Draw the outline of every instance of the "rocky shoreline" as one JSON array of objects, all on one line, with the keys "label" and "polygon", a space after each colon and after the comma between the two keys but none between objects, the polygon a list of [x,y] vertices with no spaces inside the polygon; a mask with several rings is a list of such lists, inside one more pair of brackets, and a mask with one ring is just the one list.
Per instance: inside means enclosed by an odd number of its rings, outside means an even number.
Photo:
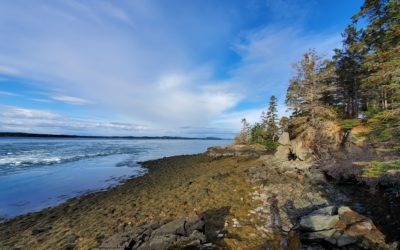
[{"label": "rocky shoreline", "polygon": [[207,153],[189,156],[177,156],[146,162],[142,165],[149,169],[149,174],[130,180],[119,186],[103,192],[90,194],[78,199],[73,199],[59,206],[15,218],[0,225],[0,249],[93,249],[328,249],[393,249],[397,247],[396,242],[385,242],[385,236],[380,230],[380,225],[375,225],[372,220],[348,207],[350,198],[327,181],[323,173],[304,160],[289,161],[267,154],[260,149],[243,147],[231,148],[210,148]]}]

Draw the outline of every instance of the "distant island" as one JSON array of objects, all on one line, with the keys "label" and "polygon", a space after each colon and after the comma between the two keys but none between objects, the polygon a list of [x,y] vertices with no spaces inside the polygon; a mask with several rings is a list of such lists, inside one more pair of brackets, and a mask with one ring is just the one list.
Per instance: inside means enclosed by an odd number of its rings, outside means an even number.
[{"label": "distant island", "polygon": [[76,135],[54,134],[41,134],[33,133],[11,132],[0,132],[0,137],[22,137],[45,138],[76,138],[105,139],[153,139],[176,140],[230,140],[228,139],[221,138],[215,137],[190,137],[168,136],[90,136]]}]

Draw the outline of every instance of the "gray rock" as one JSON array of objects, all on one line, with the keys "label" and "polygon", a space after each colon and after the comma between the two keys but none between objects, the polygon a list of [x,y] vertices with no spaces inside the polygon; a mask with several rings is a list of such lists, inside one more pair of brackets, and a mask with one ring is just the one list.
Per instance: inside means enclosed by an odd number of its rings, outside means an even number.
[{"label": "gray rock", "polygon": [[281,136],[279,138],[278,142],[281,146],[282,145],[286,146],[290,144],[289,132],[288,134],[288,132],[283,132]]},{"label": "gray rock", "polygon": [[306,238],[309,240],[317,240],[321,239],[329,241],[333,238],[332,237],[336,231],[336,229],[329,229],[331,230],[326,230],[322,231],[312,232],[308,234],[306,234]]},{"label": "gray rock", "polygon": [[311,183],[314,184],[318,185],[319,184],[323,184],[327,182],[327,180],[323,172],[320,171],[316,169],[315,169],[308,171],[307,175]]},{"label": "gray rock", "polygon": [[186,232],[204,231],[204,228],[205,224],[201,217],[195,216],[192,217],[186,218],[185,225],[184,227]]},{"label": "gray rock", "polygon": [[100,249],[106,249],[119,248],[123,249],[128,248],[129,244],[130,245],[132,238],[129,234],[123,233],[119,233],[112,236],[106,240],[101,244]]},{"label": "gray rock", "polygon": [[186,218],[179,218],[164,225],[154,231],[153,230],[152,237],[156,237],[156,236],[172,234],[182,235],[186,235],[186,232],[184,226],[185,226]]},{"label": "gray rock", "polygon": [[335,215],[336,216],[318,215],[310,215],[308,216],[302,217],[300,221],[300,227],[302,230],[311,231],[318,231],[333,229],[339,220],[339,216]]},{"label": "gray rock", "polygon": [[145,246],[147,246],[142,249],[156,250],[161,249],[166,249],[169,247],[173,246],[175,241],[177,240],[177,236],[175,235],[163,235],[161,236],[157,236],[151,239],[150,240]]},{"label": "gray rock", "polygon": [[206,243],[206,237],[204,231],[205,227],[203,219],[195,215],[194,217],[182,218],[167,222],[158,222],[130,228],[126,229],[123,233],[116,234],[105,240],[98,249],[128,249],[153,250],[174,248],[181,249],[185,248],[198,249],[202,249],[201,245]]},{"label": "gray rock", "polygon": [[336,207],[334,206],[328,206],[326,207],[325,207],[318,209],[314,211],[310,214],[308,215],[324,215],[331,216],[337,214],[337,210],[338,211]]},{"label": "gray rock", "polygon": [[353,244],[357,242],[357,238],[355,237],[350,236],[346,234],[342,234],[339,238],[338,236],[337,242],[337,246],[341,247],[351,244]]},{"label": "gray rock", "polygon": [[289,146],[285,146],[279,145],[274,155],[278,160],[284,161],[288,161],[288,156],[290,152],[290,150]]}]

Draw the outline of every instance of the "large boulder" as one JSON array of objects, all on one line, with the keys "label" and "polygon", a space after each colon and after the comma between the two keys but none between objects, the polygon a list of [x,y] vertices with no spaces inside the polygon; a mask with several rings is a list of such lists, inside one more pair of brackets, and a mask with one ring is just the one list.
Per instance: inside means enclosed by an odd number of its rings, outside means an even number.
[{"label": "large boulder", "polygon": [[290,140],[289,133],[287,132],[283,132],[279,138],[278,142],[281,146],[282,145],[286,146],[290,144]]},{"label": "large boulder", "polygon": [[274,155],[276,159],[283,161],[287,161],[288,159],[288,157],[290,153],[290,148],[287,146],[279,145]]},{"label": "large boulder", "polygon": [[337,215],[332,216],[330,215],[323,215],[317,214],[315,215],[311,215],[303,217],[300,222],[300,227],[302,230],[309,231],[318,231],[327,230],[331,229],[335,227],[339,220],[339,216]]},{"label": "large boulder", "polygon": [[294,153],[297,157],[297,158],[304,161],[310,159],[312,156],[312,150],[306,147],[305,146],[303,142],[300,138],[296,138],[290,142],[290,148],[293,154]]}]

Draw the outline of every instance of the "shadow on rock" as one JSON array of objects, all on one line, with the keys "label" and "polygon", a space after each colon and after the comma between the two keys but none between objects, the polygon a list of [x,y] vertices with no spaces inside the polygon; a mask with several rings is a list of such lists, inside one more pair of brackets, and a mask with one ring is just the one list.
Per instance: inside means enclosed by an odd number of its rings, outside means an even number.
[{"label": "shadow on rock", "polygon": [[201,217],[204,218],[205,226],[205,233],[207,240],[207,241],[212,242],[221,243],[221,238],[222,238],[227,234],[223,230],[225,222],[225,217],[230,214],[230,208],[231,207],[228,206],[224,207],[212,209],[207,210],[201,214]]}]

